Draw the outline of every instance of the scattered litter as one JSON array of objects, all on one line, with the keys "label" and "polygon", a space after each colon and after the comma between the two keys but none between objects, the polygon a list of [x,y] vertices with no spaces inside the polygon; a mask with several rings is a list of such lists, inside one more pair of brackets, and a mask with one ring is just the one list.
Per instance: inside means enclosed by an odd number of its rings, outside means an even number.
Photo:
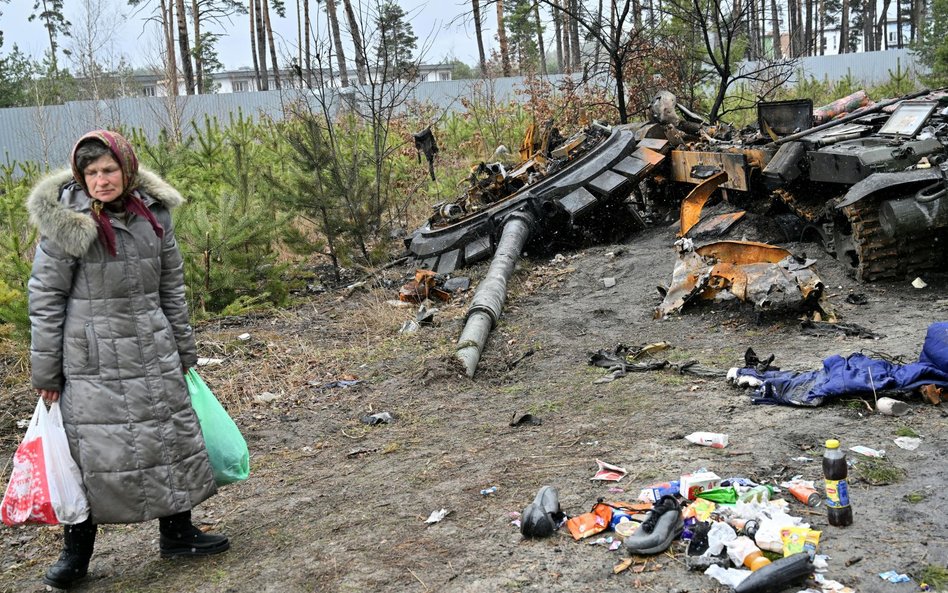
[{"label": "scattered litter", "polygon": [[484,496],[488,496],[497,492],[497,486],[491,486],[491,487],[484,489],[480,490],[480,494]]},{"label": "scattered litter", "polygon": [[610,545],[616,540],[611,536],[607,537],[600,537],[595,540],[588,542],[587,541],[588,545]]},{"label": "scattered litter", "polygon": [[28,427],[31,421],[31,419],[27,418],[25,419],[21,419],[16,421],[16,425],[18,429],[24,429]]},{"label": "scattered litter", "polygon": [[902,401],[886,397],[880,397],[876,403],[876,408],[879,413],[890,416],[901,416],[907,413],[910,409],[908,404]]},{"label": "scattered litter", "polygon": [[542,420],[539,418],[529,413],[519,414],[515,412],[513,415],[509,425],[513,427],[524,425],[530,425],[537,426],[542,425]]},{"label": "scattered litter", "polygon": [[837,581],[831,579],[827,579],[821,574],[816,574],[814,579],[820,586],[820,590],[816,591],[816,593],[855,593],[855,590]]},{"label": "scattered litter", "polygon": [[679,494],[680,483],[679,479],[674,481],[652,484],[641,490],[638,496],[637,500],[644,502],[657,502],[662,496],[669,495],[675,495]]},{"label": "scattered litter", "polygon": [[684,437],[684,438],[690,442],[695,444],[712,447],[713,448],[725,448],[728,444],[728,434],[705,432],[694,432]]},{"label": "scattered litter", "polygon": [[851,293],[847,296],[846,301],[848,303],[858,305],[863,305],[868,304],[868,299],[864,294],[858,293]]},{"label": "scattered litter", "polygon": [[420,328],[419,323],[415,320],[406,320],[402,325],[398,331],[399,334],[413,333],[417,332]]},{"label": "scattered litter", "polygon": [[885,450],[879,450],[859,445],[848,448],[849,450],[864,456],[869,457],[877,458],[881,458],[885,457]]},{"label": "scattered litter", "polygon": [[413,305],[413,303],[405,301],[391,299],[386,301],[386,304],[395,308],[411,308]]},{"label": "scattered litter", "polygon": [[925,288],[929,285],[919,277],[916,278],[916,279],[912,281],[912,286],[917,289],[923,289]]},{"label": "scattered litter", "polygon": [[748,577],[751,575],[751,571],[747,570],[731,568],[724,568],[716,564],[712,564],[704,573],[704,574],[713,578],[721,584],[735,588]]},{"label": "scattered litter", "polygon": [[244,333],[238,336],[237,335],[237,339],[241,341],[248,341],[252,338],[250,333]]},{"label": "scattered litter", "polygon": [[443,289],[449,292],[454,293],[467,291],[470,287],[471,282],[469,277],[452,277],[444,282]]},{"label": "scattered litter", "polygon": [[350,450],[347,454],[347,457],[350,458],[362,457],[371,453],[377,452],[379,448],[358,448]]},{"label": "scattered litter", "polygon": [[388,424],[394,421],[394,416],[388,412],[381,412],[373,414],[362,416],[360,420],[364,423],[369,425]]},{"label": "scattered litter", "polygon": [[198,358],[197,365],[200,366],[207,366],[220,365],[225,361],[223,359],[215,358]]},{"label": "scattered litter", "polygon": [[434,320],[434,315],[439,312],[439,309],[432,307],[430,308],[424,304],[421,304],[416,314],[416,320],[419,325],[432,325]]},{"label": "scattered litter", "polygon": [[892,583],[910,582],[912,580],[905,574],[900,574],[895,571],[889,571],[879,573],[879,577]]},{"label": "scattered litter", "polygon": [[921,443],[921,439],[916,437],[897,437],[894,441],[896,445],[903,449],[911,451],[915,450],[919,447]]},{"label": "scattered litter", "polygon": [[690,500],[695,500],[699,492],[720,486],[721,479],[717,474],[707,471],[700,471],[682,475],[680,479],[679,492],[680,495]]},{"label": "scattered litter", "polygon": [[925,401],[933,405],[939,405],[943,401],[948,401],[948,389],[932,384],[929,384],[921,386],[920,391]]},{"label": "scattered litter", "polygon": [[260,404],[267,404],[279,399],[279,396],[270,392],[264,392],[254,397],[254,402]]},{"label": "scattered litter", "polygon": [[615,286],[616,284],[616,279],[613,277],[605,277],[600,280],[603,284],[604,288],[611,288]]},{"label": "scattered litter", "polygon": [[812,462],[813,458],[808,457],[804,456],[803,456],[798,457],[790,458],[792,459],[790,460],[801,463],[805,463]]},{"label": "scattered litter", "polygon": [[443,508],[439,510],[433,511],[425,521],[425,523],[430,524],[438,523],[446,517],[451,511]]},{"label": "scattered litter", "polygon": [[620,481],[628,473],[626,469],[619,466],[613,465],[597,459],[598,470],[591,480],[610,481]]},{"label": "scattered litter", "polygon": [[338,380],[325,383],[320,383],[313,381],[308,382],[311,386],[318,389],[341,388],[348,388],[359,384],[363,381],[358,379],[354,379],[352,380]]},{"label": "scattered litter", "polygon": [[418,269],[415,273],[414,279],[409,281],[400,288],[399,295],[399,299],[406,302],[421,303],[432,296],[442,301],[447,301],[451,300],[451,293],[443,289],[439,285],[443,286],[444,278],[431,270]]},{"label": "scattered litter", "polygon": [[885,336],[854,323],[846,323],[819,321],[807,319],[802,321],[800,326],[803,334],[814,336],[835,336],[833,335],[871,339],[879,339]]},{"label": "scattered litter", "polygon": [[613,493],[624,493],[624,489],[620,487],[610,487],[609,489],[608,487],[608,492]]}]

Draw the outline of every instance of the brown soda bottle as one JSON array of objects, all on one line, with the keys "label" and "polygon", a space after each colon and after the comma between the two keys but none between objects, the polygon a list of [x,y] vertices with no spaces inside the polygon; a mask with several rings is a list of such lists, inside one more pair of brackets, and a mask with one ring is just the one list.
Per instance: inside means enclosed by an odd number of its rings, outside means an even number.
[{"label": "brown soda bottle", "polygon": [[847,478],[848,470],[845,453],[841,450],[839,441],[835,439],[826,440],[822,464],[825,482],[827,517],[831,526],[847,526],[852,524],[853,516],[849,498]]}]

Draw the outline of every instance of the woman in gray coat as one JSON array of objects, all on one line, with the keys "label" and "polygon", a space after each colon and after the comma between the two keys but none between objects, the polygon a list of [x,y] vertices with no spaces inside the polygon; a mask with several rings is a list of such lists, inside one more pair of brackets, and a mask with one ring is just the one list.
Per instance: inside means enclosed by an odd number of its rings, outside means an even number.
[{"label": "woman in gray coat", "polygon": [[46,572],[45,584],[64,589],[86,576],[98,524],[139,522],[159,518],[159,550],[163,557],[212,555],[227,550],[230,544],[225,536],[205,534],[191,524],[191,509],[217,491],[197,418],[191,406],[184,373],[196,363],[195,341],[186,304],[182,259],[176,243],[169,210],[184,202],[180,194],[155,174],[139,169],[132,146],[118,133],[101,130],[83,136],[72,151],[71,170],[52,174],[36,186],[26,202],[32,222],[41,234],[29,283],[29,302],[32,331],[31,357],[33,386],[47,402],[59,400],[72,455],[80,468],[91,514],[86,522],[64,527],[64,549],[58,561]]}]

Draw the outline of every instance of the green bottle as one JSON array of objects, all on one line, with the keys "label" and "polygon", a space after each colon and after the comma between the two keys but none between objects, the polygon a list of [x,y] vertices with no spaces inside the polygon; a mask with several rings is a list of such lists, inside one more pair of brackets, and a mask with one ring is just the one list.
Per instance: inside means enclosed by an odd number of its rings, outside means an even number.
[{"label": "green bottle", "polygon": [[737,491],[732,487],[719,487],[706,490],[696,494],[697,497],[718,503],[729,504],[737,503],[738,497]]}]

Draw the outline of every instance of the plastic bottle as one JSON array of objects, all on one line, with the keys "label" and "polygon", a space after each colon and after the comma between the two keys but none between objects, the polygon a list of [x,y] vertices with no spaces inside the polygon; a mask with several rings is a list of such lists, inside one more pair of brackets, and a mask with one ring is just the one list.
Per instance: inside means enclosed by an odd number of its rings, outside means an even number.
[{"label": "plastic bottle", "polygon": [[745,566],[751,570],[755,571],[771,563],[762,553],[752,540],[745,536],[739,536],[739,537],[726,543],[729,557],[735,565],[741,565]]},{"label": "plastic bottle", "polygon": [[685,439],[692,443],[717,448],[725,448],[728,444],[728,434],[705,432],[695,432],[685,436]]},{"label": "plastic bottle", "polygon": [[845,452],[841,450],[839,441],[835,439],[826,440],[822,465],[825,481],[827,517],[831,526],[847,526],[852,524],[853,518],[852,510],[849,499],[847,478],[848,470],[846,461]]}]

